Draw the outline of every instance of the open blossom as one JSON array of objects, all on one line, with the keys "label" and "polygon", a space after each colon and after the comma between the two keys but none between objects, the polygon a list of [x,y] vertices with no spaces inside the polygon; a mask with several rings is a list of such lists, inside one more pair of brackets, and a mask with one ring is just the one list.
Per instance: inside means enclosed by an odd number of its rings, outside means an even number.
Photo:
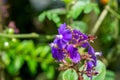
[{"label": "open blossom", "polygon": [[56,35],[57,40],[58,39],[61,39],[62,42],[67,42],[71,40],[72,36],[71,31],[68,29],[66,29],[66,24],[64,23],[65,24],[61,24],[59,30],[58,28],[58,33],[60,34]]},{"label": "open blossom", "polygon": [[80,55],[77,48],[73,47],[73,45],[69,45],[67,48],[69,54],[71,59],[74,63],[78,63],[80,60]]},{"label": "open blossom", "polygon": [[[89,42],[92,41],[93,41],[94,38],[88,38],[91,37],[83,33],[78,30],[74,29],[69,28],[71,27],[66,27],[68,26],[64,23],[65,24],[61,24],[58,30],[58,36],[57,34],[53,42],[50,44],[53,58],[54,58],[59,62],[65,61],[63,63],[66,61],[67,63],[66,58],[70,60],[70,63],[76,63],[74,64],[81,63],[85,62],[85,71],[87,71],[83,74],[85,74],[92,79],[92,76],[97,74],[99,72],[95,71],[94,67],[96,67],[97,63],[97,55],[101,56],[101,52],[95,52],[94,48],[91,46]],[[81,47],[85,49],[86,50],[84,56],[83,54],[79,52],[79,48],[81,48]]]}]

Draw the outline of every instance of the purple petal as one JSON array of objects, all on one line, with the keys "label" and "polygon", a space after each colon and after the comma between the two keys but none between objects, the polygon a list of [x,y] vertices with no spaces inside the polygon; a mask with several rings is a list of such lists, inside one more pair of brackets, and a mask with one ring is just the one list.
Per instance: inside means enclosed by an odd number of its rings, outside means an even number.
[{"label": "purple petal", "polygon": [[67,48],[68,51],[71,55],[74,51],[75,53],[78,49],[73,47],[73,45],[71,43]]},{"label": "purple petal", "polygon": [[63,48],[66,46],[65,42],[62,41],[62,39],[55,39],[54,42],[55,43],[57,44],[58,48],[62,49]]},{"label": "purple petal", "polygon": [[58,28],[58,33],[61,34],[63,33],[66,28],[66,23],[62,24],[61,23],[59,30]]},{"label": "purple petal", "polygon": [[88,61],[87,64],[87,71],[90,71],[92,69],[93,65],[94,64],[90,61]]},{"label": "purple petal", "polygon": [[59,61],[64,59],[64,55],[63,51],[53,47],[52,50],[52,54],[53,58],[57,59]]},{"label": "purple petal", "polygon": [[92,58],[93,65],[96,66],[97,64],[97,57],[93,55],[91,58]]},{"label": "purple petal", "polygon": [[70,55],[71,60],[75,63],[78,63],[80,60],[80,55],[77,50],[77,48],[75,48],[71,45],[69,45],[67,49]]},{"label": "purple petal", "polygon": [[87,42],[85,44],[84,42],[81,46],[84,48],[87,48],[90,44]]},{"label": "purple petal", "polygon": [[70,41],[72,39],[72,35],[70,31],[69,30],[65,30],[63,33],[63,40],[66,42]]},{"label": "purple petal", "polygon": [[93,55],[95,54],[94,48],[91,46],[89,46],[88,49],[88,54]]},{"label": "purple petal", "polygon": [[83,34],[78,30],[74,29],[73,32],[75,34],[79,34],[77,35]]},{"label": "purple petal", "polygon": [[80,54],[78,52],[74,52],[74,53],[70,55],[70,57],[74,63],[78,63],[80,60]]},{"label": "purple petal", "polygon": [[78,39],[82,33],[78,30],[73,30],[73,34],[75,39]]}]

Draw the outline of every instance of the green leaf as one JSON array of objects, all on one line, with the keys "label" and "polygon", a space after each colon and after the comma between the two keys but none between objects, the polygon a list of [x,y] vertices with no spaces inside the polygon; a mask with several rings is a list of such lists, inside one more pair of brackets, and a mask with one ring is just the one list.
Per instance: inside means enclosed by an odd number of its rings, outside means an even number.
[{"label": "green leaf", "polygon": [[6,64],[4,65],[9,65],[11,60],[10,59],[10,55],[9,57],[8,53],[2,52],[1,60],[2,58],[2,61]]},{"label": "green leaf", "polygon": [[100,11],[97,5],[95,4],[93,4],[93,11],[97,14],[101,13],[100,12]]},{"label": "green leaf", "polygon": [[24,62],[23,56],[16,56],[14,63],[14,66],[15,70],[19,71],[19,69],[20,69]]},{"label": "green leaf", "polygon": [[48,64],[45,62],[44,62],[40,64],[43,71],[44,69],[44,71],[47,70]]},{"label": "green leaf", "polygon": [[62,8],[56,8],[58,9],[53,9],[46,11],[49,12],[52,14],[62,15],[66,14],[66,9]]},{"label": "green leaf", "polygon": [[43,46],[41,46],[37,47],[34,51],[34,56],[37,56],[41,54],[43,48],[41,47]]},{"label": "green leaf", "polygon": [[47,77],[50,79],[52,79],[54,76],[55,71],[53,66],[49,66],[47,70]]},{"label": "green leaf", "polygon": [[41,13],[38,17],[38,20],[42,22],[45,20],[46,12]]},{"label": "green leaf", "polygon": [[[92,80],[104,80],[105,78],[106,72],[106,68],[104,64],[100,61],[97,61],[96,72],[97,70],[99,74],[95,76],[94,75]],[[85,74],[84,76],[84,80],[90,80],[90,78],[88,78]]]},{"label": "green leaf", "polygon": [[78,80],[78,76],[75,70],[71,69],[70,69],[66,70],[66,71],[62,73],[62,80]]},{"label": "green leaf", "polygon": [[68,4],[72,2],[72,0],[62,0],[67,4]]},{"label": "green leaf", "polygon": [[86,6],[87,4],[88,6],[89,1],[87,1],[89,0],[85,1],[79,0],[81,1],[77,1],[76,4],[73,5],[70,11],[67,16],[68,18],[71,17],[74,19],[76,19],[82,12]]},{"label": "green leaf", "polygon": [[84,13],[90,13],[91,12],[93,8],[91,4],[89,4],[85,6]]},{"label": "green leaf", "polygon": [[13,60],[12,62],[11,60],[11,62],[7,67],[8,72],[13,75],[17,74],[24,63],[24,61],[23,56],[17,55],[19,56],[15,56]]},{"label": "green leaf", "polygon": [[44,46],[41,50],[40,57],[43,57],[41,58],[45,57],[50,50],[50,47],[48,46]]},{"label": "green leaf", "polygon": [[60,22],[60,19],[58,15],[56,14],[52,14],[52,20],[56,23]]},{"label": "green leaf", "polygon": [[109,70],[108,69],[106,75],[105,80],[115,80],[115,73]]},{"label": "green leaf", "polygon": [[33,60],[35,59],[30,59],[28,60],[27,61],[27,62],[29,69],[31,73],[31,74],[35,74],[37,71],[36,72],[37,68],[37,61]]},{"label": "green leaf", "polygon": [[52,18],[52,13],[49,11],[47,11],[46,14],[48,19],[51,20]]},{"label": "green leaf", "polygon": [[72,22],[71,26],[76,29],[79,30],[84,33],[85,32],[87,31],[87,24],[81,21],[76,21]]},{"label": "green leaf", "polygon": [[61,23],[60,17],[56,14],[52,14],[52,19],[55,24],[56,22],[56,24],[58,27]]}]

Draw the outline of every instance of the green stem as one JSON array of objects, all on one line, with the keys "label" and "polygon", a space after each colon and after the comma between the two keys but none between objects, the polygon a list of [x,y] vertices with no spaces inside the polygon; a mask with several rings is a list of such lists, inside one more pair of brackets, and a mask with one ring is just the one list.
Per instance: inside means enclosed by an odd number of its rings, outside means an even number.
[{"label": "green stem", "polygon": [[0,37],[15,38],[38,38],[39,36],[39,35],[35,33],[25,34],[6,34],[0,33]]},{"label": "green stem", "polygon": [[95,35],[98,29],[106,16],[108,12],[108,11],[107,9],[108,5],[106,5],[99,18],[98,19],[91,32],[94,36]]},{"label": "green stem", "polygon": [[110,7],[110,6],[105,7],[107,8],[107,10],[119,19],[120,19],[120,15],[115,11],[111,8]]},{"label": "green stem", "polygon": [[[119,18],[115,17],[115,28],[114,26],[115,29],[114,38],[117,39],[119,35]],[[116,0],[115,1],[115,10],[118,11],[118,4]],[[118,13],[117,14],[120,16]]]},{"label": "green stem", "polygon": [[3,28],[2,21],[3,23],[2,18],[2,10],[1,9],[2,5],[2,1],[0,1],[0,32],[2,32]]}]

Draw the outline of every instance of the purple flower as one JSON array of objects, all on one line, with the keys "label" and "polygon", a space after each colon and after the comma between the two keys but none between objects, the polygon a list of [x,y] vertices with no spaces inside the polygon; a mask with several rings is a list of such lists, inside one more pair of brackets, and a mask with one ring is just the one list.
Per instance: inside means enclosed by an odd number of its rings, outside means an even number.
[{"label": "purple flower", "polygon": [[59,35],[56,35],[56,38],[61,40],[63,42],[67,42],[71,40],[72,39],[72,35],[70,30],[68,29],[66,29],[66,24],[64,23],[65,24],[61,24],[59,29],[58,30]]},{"label": "purple flower", "polygon": [[79,40],[80,41],[87,40],[88,38],[89,37],[78,30],[73,30],[73,36],[74,38]]},{"label": "purple flower", "polygon": [[51,43],[50,45],[52,49],[51,48],[52,53],[52,57],[58,60],[59,61],[64,59],[64,53],[62,49],[58,48],[56,43]]},{"label": "purple flower", "polygon": [[55,43],[56,44],[58,48],[63,49],[61,48],[65,48],[66,44],[65,42],[64,42],[60,39],[55,39],[53,43]]},{"label": "purple flower", "polygon": [[[63,24],[61,24],[59,29],[58,30],[58,35],[56,35],[56,37],[53,42],[53,43],[50,44],[53,58],[54,58],[60,62],[62,61],[64,65],[63,66],[63,67],[67,65],[69,66],[69,65],[71,66],[70,63],[76,63],[71,65],[73,66],[72,67],[74,67],[74,65],[77,65],[78,62],[79,64],[80,60],[82,65],[82,61],[86,63],[85,64],[86,70],[85,68],[86,73],[83,74],[86,74],[90,79],[91,80],[92,80],[92,76],[95,74],[97,74],[97,72],[96,72],[94,67],[98,66],[97,65],[97,55],[101,56],[102,53],[100,52],[95,52],[94,48],[90,45],[89,41],[91,40],[94,40],[94,38],[92,39],[92,37],[87,35],[83,33],[78,30],[69,28],[70,27],[67,27],[65,23]],[[85,48],[85,54],[80,54],[78,51],[78,50],[80,47]],[[68,58],[72,61],[70,62],[68,61],[67,63],[67,59],[65,58]]]},{"label": "purple flower", "polygon": [[81,47],[86,48],[90,45],[88,42],[86,42],[82,44]]},{"label": "purple flower", "polygon": [[77,31],[76,29],[72,31],[72,36],[73,34],[72,39],[72,44],[79,44],[81,47],[82,44],[87,42],[88,36],[84,34],[78,30]]},{"label": "purple flower", "polygon": [[80,60],[80,55],[77,48],[74,48],[73,45],[69,45],[67,48],[69,54],[71,59],[74,63],[78,63]]},{"label": "purple flower", "polygon": [[88,50],[88,54],[92,55],[96,55],[95,54],[94,48],[90,45],[89,44]]},{"label": "purple flower", "polygon": [[52,50],[52,54],[53,58],[57,59],[59,61],[64,59],[64,54],[63,50],[53,47]]},{"label": "purple flower", "polygon": [[87,64],[87,71],[90,71],[93,67],[94,66],[92,62],[90,61],[88,61]]}]

